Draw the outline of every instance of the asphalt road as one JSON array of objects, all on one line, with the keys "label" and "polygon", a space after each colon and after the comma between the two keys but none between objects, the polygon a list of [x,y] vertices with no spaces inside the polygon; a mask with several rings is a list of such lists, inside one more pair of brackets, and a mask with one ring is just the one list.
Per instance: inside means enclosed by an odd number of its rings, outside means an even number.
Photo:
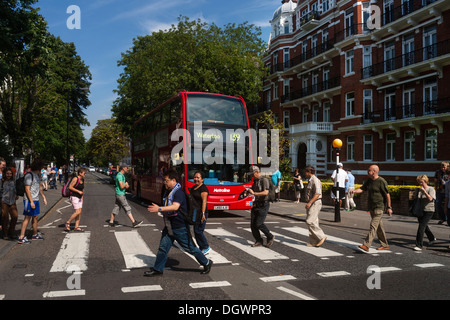
[{"label": "asphalt road", "polygon": [[[143,273],[152,265],[158,248],[163,222],[161,217],[146,210],[146,204],[129,197],[135,219],[144,221],[140,228],[132,229],[130,221],[122,211],[118,216],[119,226],[112,228],[107,224],[114,202],[114,190],[107,177],[96,173],[88,173],[81,224],[86,232],[63,232],[64,223],[73,211],[66,199],[61,199],[39,223],[39,228],[45,238],[26,245],[16,245],[0,259],[0,300],[126,300],[179,301],[169,309],[174,314],[194,312],[200,313],[211,311],[210,316],[233,315],[230,305],[250,300],[261,308],[252,312],[275,315],[280,308],[276,301],[315,300],[449,300],[450,256],[446,250],[425,250],[419,253],[410,249],[418,225],[409,219],[394,216],[389,222],[388,237],[392,248],[387,252],[378,252],[373,249],[369,255],[356,249],[367,233],[368,218],[346,218],[346,224],[335,224],[325,219],[321,225],[328,238],[322,248],[310,248],[306,246],[308,239],[305,220],[288,218],[281,215],[269,215],[266,221],[269,228],[277,238],[272,248],[251,248],[250,244],[254,242],[249,227],[250,215],[247,211],[227,212],[209,216],[206,234],[213,250],[208,256],[215,262],[209,275],[201,275],[198,262],[177,247],[172,247],[163,277],[143,278]],[[448,227],[433,228],[437,238],[443,240],[437,244],[442,249],[448,246]],[[214,309],[188,309],[193,306],[207,306],[213,303]],[[248,312],[234,308],[234,313]]]}]

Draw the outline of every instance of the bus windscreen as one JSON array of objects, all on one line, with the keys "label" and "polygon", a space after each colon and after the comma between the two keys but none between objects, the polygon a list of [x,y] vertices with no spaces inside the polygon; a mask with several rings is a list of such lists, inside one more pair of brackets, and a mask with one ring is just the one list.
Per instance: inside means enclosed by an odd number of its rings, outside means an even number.
[{"label": "bus windscreen", "polygon": [[246,127],[247,125],[246,113],[243,104],[239,99],[228,97],[215,95],[207,96],[204,95],[188,94],[188,121],[190,122],[199,121],[211,124],[215,124],[236,125]]}]

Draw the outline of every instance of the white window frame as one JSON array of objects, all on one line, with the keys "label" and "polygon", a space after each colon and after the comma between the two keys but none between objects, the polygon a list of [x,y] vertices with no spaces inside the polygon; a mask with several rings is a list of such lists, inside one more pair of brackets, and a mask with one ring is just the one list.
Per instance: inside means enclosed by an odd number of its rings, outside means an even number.
[{"label": "white window frame", "polygon": [[[425,156],[425,160],[437,160],[437,137],[438,133],[436,128],[431,128],[433,129],[429,129],[425,130],[425,151],[424,149]],[[429,148],[430,149],[430,153],[429,155],[427,149]],[[434,132],[434,134],[430,135],[431,132]]]},{"label": "white window frame", "polygon": [[414,161],[415,159],[415,135],[414,131],[408,131],[404,133],[404,160],[407,161]]},{"label": "white window frame", "polygon": [[350,50],[346,52],[345,53],[345,75],[349,75],[354,73],[354,50]]},{"label": "white window frame", "polygon": [[[345,96],[345,115],[346,117],[353,116],[354,116],[355,110],[355,93],[353,92],[347,92]],[[351,94],[352,96],[352,97],[350,96]]]},{"label": "white window frame", "polygon": [[363,135],[363,160],[366,161],[372,161],[373,159],[373,135]]},{"label": "white window frame", "polygon": [[290,112],[288,111],[283,111],[283,125],[285,129],[289,129],[290,125]]},{"label": "white window frame", "polygon": [[347,161],[353,161],[355,160],[354,155],[355,157],[355,136],[348,136],[347,139]]},{"label": "white window frame", "polygon": [[386,161],[395,161],[395,152],[396,134],[394,133],[389,133],[387,134],[386,135]]}]

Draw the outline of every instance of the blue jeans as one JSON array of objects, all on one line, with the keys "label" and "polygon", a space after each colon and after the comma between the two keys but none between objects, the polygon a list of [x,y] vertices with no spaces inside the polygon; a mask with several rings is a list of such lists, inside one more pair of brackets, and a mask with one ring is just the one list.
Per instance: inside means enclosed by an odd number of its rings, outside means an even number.
[{"label": "blue jeans", "polygon": [[196,259],[201,265],[206,266],[209,261],[200,250],[194,244],[186,228],[172,229],[173,235],[170,235],[166,226],[163,230],[158,251],[153,269],[154,269],[162,273],[168,258],[168,254],[175,240],[178,242],[185,251],[193,255]]},{"label": "blue jeans", "polygon": [[[206,220],[200,224],[194,226],[194,231],[195,239],[201,251],[202,250],[209,248],[209,245],[207,240],[204,234],[204,232],[206,225]],[[205,219],[209,218],[208,217],[208,212],[205,212]]]}]

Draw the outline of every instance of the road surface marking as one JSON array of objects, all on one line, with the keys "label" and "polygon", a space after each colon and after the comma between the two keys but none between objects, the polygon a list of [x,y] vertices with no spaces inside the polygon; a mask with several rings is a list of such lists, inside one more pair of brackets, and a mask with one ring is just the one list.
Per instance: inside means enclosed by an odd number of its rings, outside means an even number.
[{"label": "road surface marking", "polygon": [[227,286],[231,286],[231,284],[227,281],[210,281],[212,282],[208,282],[190,283],[189,286],[195,289],[202,288],[221,287]]},{"label": "road surface marking", "polygon": [[119,244],[125,263],[127,269],[150,267],[154,265],[156,259],[156,255],[151,251],[145,242],[137,231],[117,231],[114,233]]},{"label": "road surface marking", "polygon": [[86,232],[82,233],[67,233],[62,243],[61,247],[55,260],[50,271],[51,272],[64,272],[70,270],[84,271],[87,270],[87,261],[89,253],[90,236],[90,232]]},{"label": "road surface marking", "polygon": [[288,293],[297,297],[304,300],[317,300],[314,298],[303,294],[281,286],[276,288],[279,290]]},{"label": "road surface marking", "polygon": [[[357,246],[361,245],[361,243],[355,242],[340,238],[328,235],[326,235],[327,237],[325,244],[329,242],[350,248],[356,250],[360,251]],[[281,228],[283,229],[309,237],[309,232],[306,228],[298,227],[287,227],[285,228]],[[371,248],[369,248],[369,254],[387,253],[391,253],[392,251],[387,250],[383,250],[379,251]]]},{"label": "road surface marking", "polygon": [[264,282],[270,282],[283,281],[292,280],[296,280],[296,278],[294,276],[290,275],[281,275],[279,276],[263,277],[259,279],[262,280]]},{"label": "road surface marking", "polygon": [[329,277],[342,276],[349,275],[351,274],[345,271],[335,271],[333,272],[325,272],[317,273],[319,276],[324,277]]},{"label": "road surface marking", "polygon": [[272,260],[289,259],[288,257],[278,253],[268,248],[262,246],[258,247],[251,247],[252,242],[225,230],[226,229],[217,228],[219,229],[209,229],[205,230],[206,232],[245,252],[252,256],[261,260]]},{"label": "road surface marking", "polygon": [[163,290],[161,286],[159,285],[145,285],[143,286],[126,287],[122,287],[121,290],[124,293],[147,292],[150,291],[159,291]]},{"label": "road surface marking", "polygon": [[444,265],[438,263],[426,263],[422,264],[414,264],[414,266],[421,268],[439,267],[444,266]]},{"label": "road surface marking", "polygon": [[51,298],[66,297],[77,296],[81,296],[85,295],[85,290],[64,290],[62,291],[54,291],[44,292],[43,294],[43,298]]}]

